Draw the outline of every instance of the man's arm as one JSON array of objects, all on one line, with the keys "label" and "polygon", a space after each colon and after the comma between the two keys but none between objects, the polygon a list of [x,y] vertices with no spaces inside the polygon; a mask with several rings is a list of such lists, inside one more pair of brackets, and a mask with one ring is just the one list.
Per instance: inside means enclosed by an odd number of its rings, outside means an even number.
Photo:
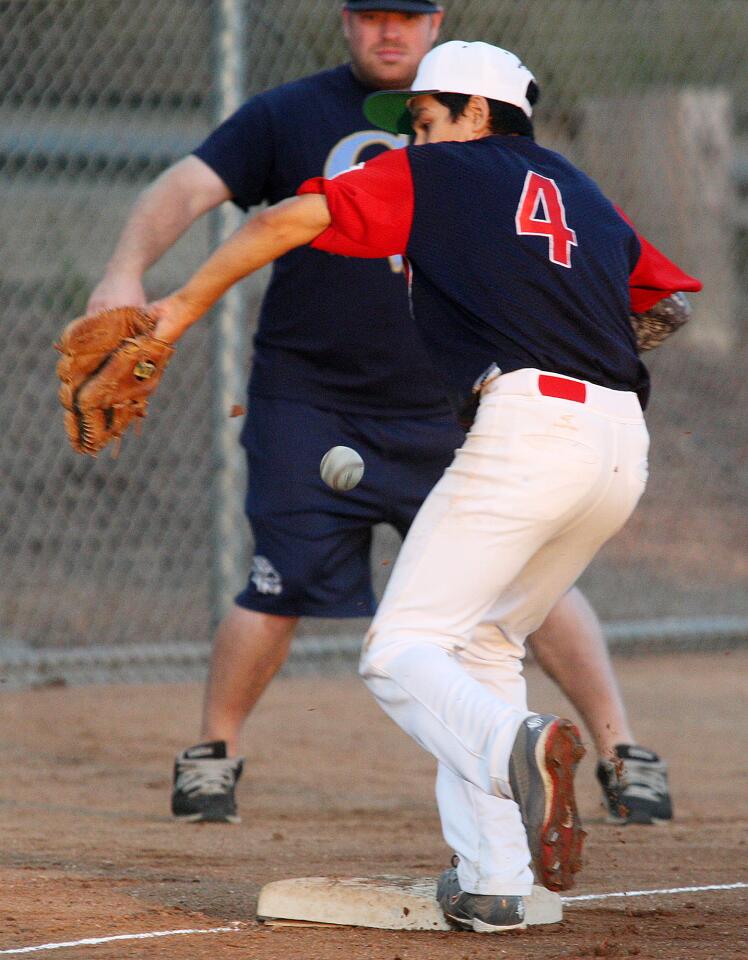
[{"label": "man's arm", "polygon": [[89,313],[126,304],[140,307],[147,302],[141,280],[146,270],[160,259],[198,218],[231,197],[230,191],[222,179],[205,163],[195,156],[188,156],[168,168],[139,197],[121,234],[103,277],[90,296],[87,307]]},{"label": "man's arm", "polygon": [[154,336],[172,344],[195,322],[201,318],[232,285],[291,250],[312,241],[330,225],[331,219],[326,198],[318,194],[309,194],[285,200],[263,211],[243,225],[209,257],[184,286],[167,297],[150,305],[149,310],[158,320]]}]

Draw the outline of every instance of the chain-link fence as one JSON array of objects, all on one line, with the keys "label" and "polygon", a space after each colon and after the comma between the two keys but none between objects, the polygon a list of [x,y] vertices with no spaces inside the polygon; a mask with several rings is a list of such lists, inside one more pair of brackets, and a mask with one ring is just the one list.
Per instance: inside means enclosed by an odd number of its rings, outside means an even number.
[{"label": "chain-link fence", "polygon": [[[175,665],[203,655],[210,637],[214,510],[211,492],[216,465],[213,441],[210,321],[184,339],[139,440],[126,443],[119,459],[83,460],[66,448],[56,407],[53,341],[63,323],[81,311],[139,191],[169,164],[190,151],[215,123],[214,93],[225,77],[226,63],[215,57],[217,20],[232,8],[243,13],[247,95],[346,59],[337,0],[0,0],[0,289],[3,306],[0,402],[2,425],[0,661],[32,663],[59,651],[58,662],[118,646],[124,659]],[[655,387],[648,420],[653,438],[651,483],[645,499],[625,531],[608,546],[585,576],[583,585],[613,635],[677,631],[713,637],[740,632],[747,623],[745,378],[748,206],[748,20],[745,0],[448,0],[443,38],[485,39],[517,51],[537,75],[544,93],[537,113],[539,138],[586,167],[652,239],[708,284],[690,326],[649,358]],[[209,248],[209,229],[201,222],[148,274],[148,294],[160,296],[187,275]],[[380,584],[398,547],[391,531],[380,533],[373,558]],[[306,624],[306,636],[360,636],[361,622]],[[265,277],[245,283],[252,325]],[[306,648],[322,658],[325,649],[308,639]]]}]

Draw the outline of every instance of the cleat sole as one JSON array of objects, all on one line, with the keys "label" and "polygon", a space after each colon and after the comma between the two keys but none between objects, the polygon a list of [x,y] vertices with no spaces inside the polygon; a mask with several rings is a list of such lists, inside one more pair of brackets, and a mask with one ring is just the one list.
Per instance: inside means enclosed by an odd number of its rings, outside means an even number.
[{"label": "cleat sole", "polygon": [[556,720],[548,729],[545,736],[539,741],[537,749],[542,752],[542,756],[536,757],[546,791],[545,817],[540,837],[539,861],[535,865],[539,873],[539,881],[549,889],[557,892],[570,889],[574,883],[574,874],[580,871],[582,864],[582,848],[585,835],[577,808],[574,791],[574,770],[585,753],[576,725],[567,720]]}]

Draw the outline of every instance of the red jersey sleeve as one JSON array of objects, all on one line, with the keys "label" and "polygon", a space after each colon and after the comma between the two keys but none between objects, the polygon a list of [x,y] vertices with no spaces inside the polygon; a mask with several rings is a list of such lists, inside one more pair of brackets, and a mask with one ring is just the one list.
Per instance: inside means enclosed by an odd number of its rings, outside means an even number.
[{"label": "red jersey sleeve", "polygon": [[381,258],[405,253],[413,221],[414,197],[413,183],[407,149],[387,150],[367,163],[352,168],[331,179],[319,177],[306,180],[297,191],[299,195],[313,193],[323,194],[326,198],[332,220],[331,225],[311,243],[311,247],[333,253],[362,258]]},{"label": "red jersey sleeve", "polygon": [[640,256],[629,280],[631,310],[636,313],[642,313],[648,310],[658,302],[675,292],[699,292],[704,285],[699,280],[687,274],[671,261],[638,232],[624,212],[616,206],[619,215],[634,229],[640,244]]}]

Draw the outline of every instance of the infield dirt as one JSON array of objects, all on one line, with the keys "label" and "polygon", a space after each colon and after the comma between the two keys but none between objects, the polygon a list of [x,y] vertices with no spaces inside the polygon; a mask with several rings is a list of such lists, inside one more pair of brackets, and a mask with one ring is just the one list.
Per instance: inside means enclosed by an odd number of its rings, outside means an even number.
[{"label": "infield dirt", "polygon": [[[168,958],[272,960],[469,960],[570,960],[635,957],[645,960],[743,960],[748,954],[748,889],[612,899],[567,905],[563,924],[494,936],[459,933],[408,933],[346,928],[327,929],[267,928],[254,922],[255,901],[263,883],[293,876],[399,874],[434,877],[447,863],[450,853],[441,838],[433,797],[433,762],[381,713],[358,679],[348,677],[279,679],[270,689],[245,732],[247,766],[238,794],[243,821],[239,826],[178,824],[167,815],[173,755],[196,737],[201,691],[198,685],[110,686],[9,691],[0,697],[0,816],[3,824],[0,858],[0,951],[94,937],[241,924],[237,931],[77,946],[27,955],[67,958]],[[578,793],[588,835],[584,871],[571,895],[748,882],[748,752],[744,677],[748,668],[748,648],[729,651],[620,658],[615,662],[639,739],[668,759],[676,812],[674,824],[649,827],[616,827],[604,822],[591,750],[580,766]],[[531,708],[573,715],[565,701],[532,663],[527,667]]]}]

